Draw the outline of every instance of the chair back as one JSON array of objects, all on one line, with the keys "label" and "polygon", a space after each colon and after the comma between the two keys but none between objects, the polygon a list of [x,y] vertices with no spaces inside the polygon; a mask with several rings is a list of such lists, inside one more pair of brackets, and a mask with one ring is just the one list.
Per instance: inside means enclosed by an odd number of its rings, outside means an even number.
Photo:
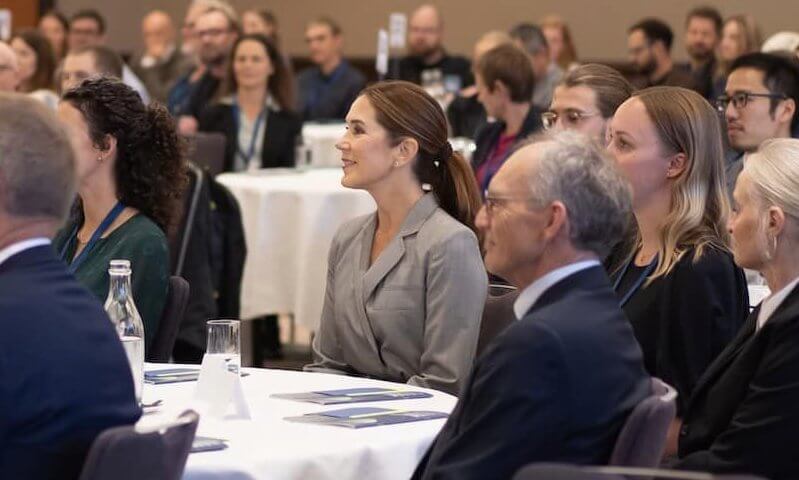
[{"label": "chair back", "polygon": [[506,327],[516,321],[513,305],[519,294],[515,287],[497,284],[490,284],[480,325],[477,348],[475,358],[478,358],[496,336],[500,334]]},{"label": "chair back", "polygon": [[196,431],[199,417],[196,412],[189,410],[180,415],[176,420],[147,430],[137,429],[134,425],[115,427],[105,430],[94,440],[81,473],[80,480],[139,480],[143,479],[156,480],[177,480],[181,478]]},{"label": "chair back", "polygon": [[521,469],[514,475],[513,480],[653,480],[657,479],[692,480],[766,480],[760,477],[744,475],[725,475],[719,476],[701,472],[683,471],[659,469],[607,466],[584,466],[561,464],[540,463],[528,465]]},{"label": "chair back", "polygon": [[609,465],[650,468],[657,467],[660,463],[664,450],[669,428],[676,415],[676,390],[659,379],[652,377],[652,393],[632,410],[620,431],[610,458]]},{"label": "chair back", "polygon": [[188,159],[197,165],[206,170],[214,177],[224,171],[226,142],[226,138],[224,134],[217,132],[198,132],[193,136],[189,138],[189,146]]},{"label": "chair back", "polygon": [[152,345],[146,355],[147,362],[165,363],[169,362],[175,343],[181,323],[184,317],[189,297],[190,286],[186,280],[178,276],[171,276],[169,280],[168,291],[164,309]]}]

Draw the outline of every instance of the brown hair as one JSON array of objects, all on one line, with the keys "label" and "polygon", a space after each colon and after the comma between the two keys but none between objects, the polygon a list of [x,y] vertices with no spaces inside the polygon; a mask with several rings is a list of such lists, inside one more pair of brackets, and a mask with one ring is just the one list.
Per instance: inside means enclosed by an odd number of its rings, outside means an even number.
[{"label": "brown hair", "polygon": [[36,30],[32,29],[26,29],[18,32],[12,36],[11,40],[18,38],[34,51],[36,56],[36,68],[31,78],[26,81],[23,86],[25,94],[26,93],[42,89],[54,89],[56,62],[52,47],[49,41],[40,33]]},{"label": "brown hair", "polygon": [[509,91],[511,101],[515,103],[529,103],[532,97],[535,81],[533,72],[529,57],[519,48],[511,44],[501,44],[488,51],[479,58],[475,67],[475,73],[479,75],[489,90],[493,91],[497,81],[501,82]]},{"label": "brown hair", "polygon": [[219,91],[226,95],[234,94],[238,88],[233,66],[236,51],[241,43],[248,40],[257,42],[262,44],[273,67],[273,72],[270,76],[267,85],[267,90],[277,102],[281,109],[291,111],[295,109],[294,98],[294,83],[293,74],[288,68],[282,56],[278,51],[273,41],[261,34],[251,34],[240,36],[235,42],[231,50],[225,86]]},{"label": "brown hair", "polygon": [[641,101],[654,127],[662,147],[669,153],[683,153],[686,157],[685,169],[675,180],[672,190],[670,211],[662,223],[657,267],[650,280],[669,273],[676,264],[689,249],[694,248],[694,261],[698,260],[707,247],[728,251],[729,237],[726,225],[730,210],[725,184],[723,163],[724,155],[719,117],[711,105],[696,92],[681,87],[651,87],[635,93],[634,97]]},{"label": "brown hair", "polygon": [[563,41],[563,47],[556,61],[563,70],[568,70],[571,65],[576,62],[577,58],[576,48],[574,44],[570,30],[568,26],[562,18],[556,15],[548,15],[541,21],[540,26],[542,30],[548,28],[556,28],[560,30]]},{"label": "brown hair", "polygon": [[374,84],[364,89],[361,95],[367,98],[376,112],[376,120],[388,133],[390,140],[396,144],[404,138],[412,138],[418,142],[419,149],[414,166],[414,171],[419,181],[430,186],[440,206],[451,216],[476,232],[474,220],[481,203],[476,181],[470,166],[459,153],[453,153],[447,137],[448,129],[446,117],[439,103],[417,85],[403,81],[387,81]]},{"label": "brown hair", "polygon": [[597,107],[600,111],[603,118],[607,119],[613,116],[618,107],[633,94],[634,88],[617,70],[605,65],[592,63],[579,66],[566,73],[559,84],[569,88],[584,86],[595,92]]},{"label": "brown hair", "polygon": [[337,23],[330,17],[324,16],[315,18],[306,25],[306,30],[311,26],[315,25],[319,25],[328,27],[333,37],[341,35],[342,31],[338,23]]}]

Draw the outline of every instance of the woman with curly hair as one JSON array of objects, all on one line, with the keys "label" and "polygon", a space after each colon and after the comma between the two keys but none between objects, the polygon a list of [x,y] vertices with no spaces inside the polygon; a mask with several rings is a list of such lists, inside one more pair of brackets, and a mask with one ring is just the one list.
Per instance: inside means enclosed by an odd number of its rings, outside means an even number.
[{"label": "woman with curly hair", "polygon": [[156,332],[167,294],[170,261],[165,233],[175,221],[177,202],[186,180],[182,144],[167,110],[161,105],[145,106],[134,90],[117,80],[98,78],[84,81],[81,85],[65,93],[58,108],[58,115],[67,128],[76,154],[76,167],[78,179],[78,199],[72,216],[54,240],[54,247],[78,279],[103,302],[108,292],[108,266],[111,259],[128,259],[133,272],[132,287],[136,304],[143,320],[145,332],[145,349],[149,348]]}]

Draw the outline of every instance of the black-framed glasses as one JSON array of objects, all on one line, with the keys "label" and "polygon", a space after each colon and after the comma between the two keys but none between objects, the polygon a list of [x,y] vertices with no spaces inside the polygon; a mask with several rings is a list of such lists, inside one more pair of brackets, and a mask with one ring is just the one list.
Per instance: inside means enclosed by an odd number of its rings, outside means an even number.
[{"label": "black-framed glasses", "polygon": [[717,97],[715,101],[716,108],[720,113],[724,113],[731,102],[734,108],[739,110],[745,108],[753,98],[767,98],[771,99],[784,100],[788,98],[786,94],[766,93],[737,92],[731,95],[724,94]]},{"label": "black-framed glasses", "polygon": [[554,111],[548,111],[541,114],[541,120],[544,127],[546,130],[553,128],[558,121],[562,121],[566,128],[577,126],[583,119],[600,115],[600,112],[585,112],[573,109],[568,109],[561,113]]}]

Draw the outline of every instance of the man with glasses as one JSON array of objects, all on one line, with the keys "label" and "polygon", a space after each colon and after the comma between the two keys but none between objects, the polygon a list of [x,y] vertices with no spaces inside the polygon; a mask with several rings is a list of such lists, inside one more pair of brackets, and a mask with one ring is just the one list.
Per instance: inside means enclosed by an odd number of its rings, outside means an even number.
[{"label": "man with glasses", "polygon": [[16,55],[10,46],[0,41],[0,92],[14,92],[19,84],[20,80],[19,75],[19,70],[18,61]]},{"label": "man with glasses", "polygon": [[198,17],[194,26],[194,34],[197,42],[199,65],[191,72],[180,79],[170,91],[168,98],[169,111],[178,118],[178,128],[181,134],[191,135],[197,132],[197,119],[204,108],[216,95],[226,74],[227,60],[231,49],[241,31],[238,15],[229,5],[219,2],[219,4],[208,8]]},{"label": "man with glasses", "polygon": [[799,66],[793,59],[771,54],[753,53],[739,57],[732,65],[727,81],[724,95],[716,99],[717,107],[726,120],[729,144],[735,152],[733,161],[727,165],[727,183],[728,191],[731,196],[738,175],[741,171],[747,154],[756,150],[762,142],[771,138],[788,138],[797,133],[799,126],[799,115],[796,110],[799,105]]},{"label": "man with glasses", "polygon": [[598,144],[572,132],[560,132],[518,149],[492,179],[483,208],[477,213],[476,224],[483,232],[486,268],[516,286],[520,293],[513,307],[518,320],[497,336],[476,361],[450,417],[412,476],[416,479],[458,478],[463,479],[509,478],[524,465],[537,461],[595,465],[607,464],[617,436],[631,410],[650,394],[650,380],[643,366],[642,354],[600,261],[623,232],[631,206],[630,187]]}]

